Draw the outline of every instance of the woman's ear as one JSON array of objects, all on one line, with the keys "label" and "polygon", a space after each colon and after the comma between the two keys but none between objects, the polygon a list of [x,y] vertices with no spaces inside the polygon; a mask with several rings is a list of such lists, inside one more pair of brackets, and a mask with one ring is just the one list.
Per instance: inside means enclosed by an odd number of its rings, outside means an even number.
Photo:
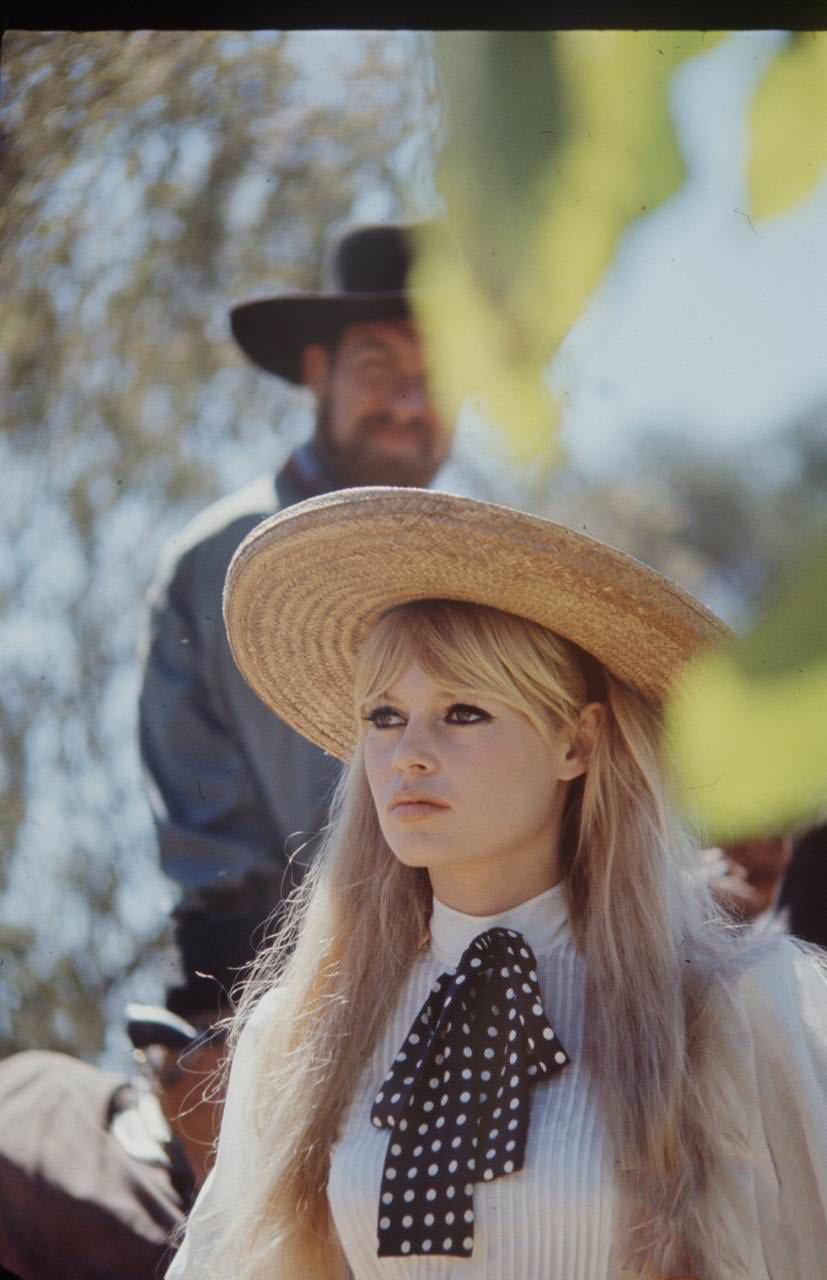
[{"label": "woman's ear", "polygon": [[568,748],[565,755],[561,779],[570,780],[586,773],[605,714],[604,703],[592,702],[581,708],[577,722],[570,735]]}]

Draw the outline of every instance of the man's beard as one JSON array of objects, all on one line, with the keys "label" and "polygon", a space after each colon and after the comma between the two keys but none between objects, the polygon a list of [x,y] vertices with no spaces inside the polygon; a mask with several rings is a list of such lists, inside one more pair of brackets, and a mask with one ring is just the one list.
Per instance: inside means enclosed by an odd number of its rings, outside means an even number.
[{"label": "man's beard", "polygon": [[370,485],[389,485],[407,487],[428,487],[444,458],[441,439],[425,419],[412,419],[405,428],[416,433],[419,446],[415,452],[400,454],[383,451],[381,444],[373,440],[374,433],[393,424],[392,416],[382,414],[367,415],[358,421],[354,439],[344,446],[332,438],[329,400],[319,406],[314,443],[321,460],[341,487],[354,487]]}]

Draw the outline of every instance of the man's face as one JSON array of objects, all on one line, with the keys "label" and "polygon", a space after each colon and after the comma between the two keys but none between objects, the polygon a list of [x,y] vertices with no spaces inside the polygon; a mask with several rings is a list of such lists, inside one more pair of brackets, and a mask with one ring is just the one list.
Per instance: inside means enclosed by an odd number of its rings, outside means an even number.
[{"label": "man's face", "polygon": [[352,324],[346,328],[334,355],[318,344],[304,349],[304,380],[317,396],[318,412],[315,441],[320,454],[342,485],[388,484],[427,487],[449,451],[453,429],[444,423],[430,397],[421,340],[410,322],[402,319]]}]

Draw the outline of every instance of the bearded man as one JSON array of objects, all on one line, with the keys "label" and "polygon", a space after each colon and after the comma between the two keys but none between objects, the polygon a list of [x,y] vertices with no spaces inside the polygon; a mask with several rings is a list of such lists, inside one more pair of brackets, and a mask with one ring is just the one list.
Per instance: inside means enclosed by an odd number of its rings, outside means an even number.
[{"label": "bearded man", "polygon": [[331,290],[317,294],[290,294],[244,303],[231,310],[232,333],[245,354],[265,371],[312,390],[317,406],[312,438],[295,450],[275,478],[268,474],[201,513],[165,550],[153,589],[140,704],[140,746],[156,826],[162,869],[181,886],[186,901],[219,881],[240,881],[254,868],[281,873],[285,893],[313,854],[339,766],[273,715],[247,686],[233,663],[222,623],[221,598],[224,576],[233,552],[250,529],[277,509],[334,489],[377,484],[427,487],[449,452],[453,428],[440,418],[429,391],[422,343],[411,314],[406,282],[412,258],[412,228],[384,225],[356,227],[341,238],[331,260]]}]

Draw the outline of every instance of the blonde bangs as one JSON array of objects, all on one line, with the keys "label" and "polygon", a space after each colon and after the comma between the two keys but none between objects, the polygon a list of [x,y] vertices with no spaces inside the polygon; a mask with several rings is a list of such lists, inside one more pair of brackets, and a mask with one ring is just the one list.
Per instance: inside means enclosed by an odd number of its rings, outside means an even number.
[{"label": "blonde bangs", "polygon": [[541,734],[573,721],[586,699],[586,686],[572,646],[542,626],[486,606],[445,600],[429,600],[402,605],[388,612],[375,627],[359,655],[355,684],[355,708],[358,717],[361,705],[390,687],[413,661],[417,661],[432,679],[472,692],[491,695],[524,714]]}]

